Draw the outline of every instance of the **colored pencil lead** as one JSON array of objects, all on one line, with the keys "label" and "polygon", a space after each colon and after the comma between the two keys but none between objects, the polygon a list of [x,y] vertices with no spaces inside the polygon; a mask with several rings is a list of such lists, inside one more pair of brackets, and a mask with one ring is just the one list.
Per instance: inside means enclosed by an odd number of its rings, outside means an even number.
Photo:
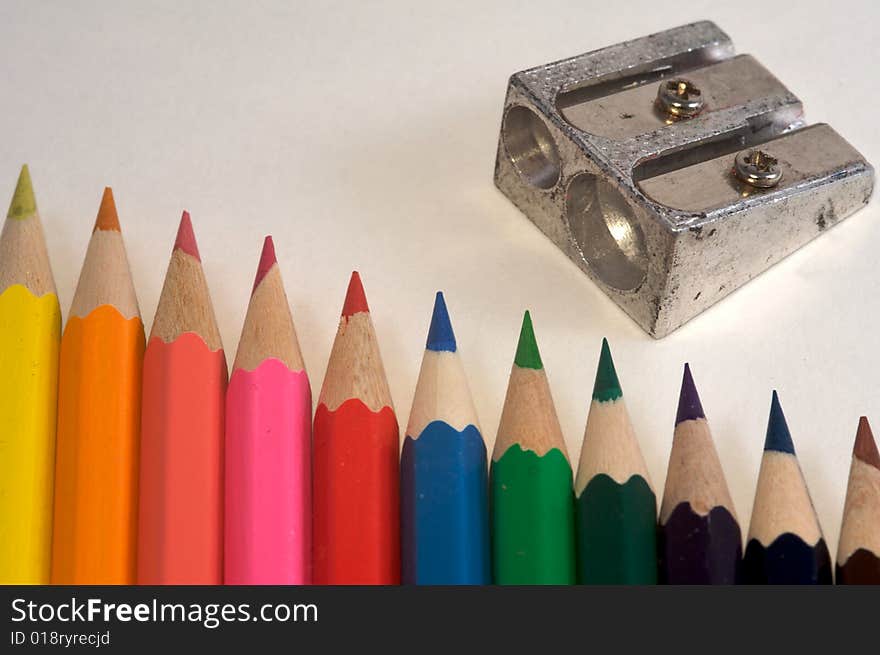
[{"label": "colored pencil lead", "polygon": [[277,261],[273,240],[271,236],[266,236],[264,242],[253,286],[253,291],[255,291],[262,281],[268,272]]},{"label": "colored pencil lead", "polygon": [[680,393],[676,419],[676,424],[680,423],[686,420],[694,420],[700,418],[706,418],[691,372],[689,364],[685,363],[684,372]]},{"label": "colored pencil lead", "polygon": [[451,324],[443,293],[438,291],[436,295],[432,316],[427,339],[426,348],[433,351],[443,351],[456,352],[456,342],[454,333]]},{"label": "colored pencil lead", "polygon": [[535,336],[530,312],[526,309],[523,319],[514,362],[518,366],[522,368],[539,369],[543,369],[543,365]]},{"label": "colored pencil lead", "polygon": [[867,417],[863,416],[859,420],[858,428],[853,450],[853,456],[876,469],[880,469],[880,455],[869,423]]},{"label": "colored pencil lead", "polygon": [[177,234],[174,245],[174,250],[181,250],[201,262],[199,251],[193,229],[189,212],[185,210],[183,210]]},{"label": "colored pencil lead", "polygon": [[772,393],[771,409],[769,417],[764,449],[766,451],[774,451],[796,455],[788,425],[780,404],[777,392],[775,389]]},{"label": "colored pencil lead", "polygon": [[28,166],[24,164],[21,169],[16,186],[9,208],[7,218],[22,219],[28,218],[36,213],[37,207]]},{"label": "colored pencil lead", "polygon": [[93,230],[110,231],[120,232],[121,230],[114,198],[111,187],[105,187]]},{"label": "colored pencil lead", "polygon": [[368,313],[370,311],[359,273],[354,270],[351,275],[342,311],[342,316],[347,318],[361,312]]},{"label": "colored pencil lead", "polygon": [[622,389],[616,371],[607,338],[603,338],[598,366],[595,379],[592,399],[599,401],[606,402],[622,397]]}]

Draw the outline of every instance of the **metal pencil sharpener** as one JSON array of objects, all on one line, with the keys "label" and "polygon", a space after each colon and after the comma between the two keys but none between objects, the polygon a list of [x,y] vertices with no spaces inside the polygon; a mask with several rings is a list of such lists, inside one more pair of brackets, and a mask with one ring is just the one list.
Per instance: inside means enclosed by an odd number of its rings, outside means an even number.
[{"label": "metal pencil sharpener", "polygon": [[873,170],[863,157],[827,124],[805,126],[801,101],[750,55],[735,55],[730,38],[711,22],[699,22],[514,74],[509,80],[495,170],[495,183],[518,207],[648,333],[660,339],[868,202],[873,186]]}]

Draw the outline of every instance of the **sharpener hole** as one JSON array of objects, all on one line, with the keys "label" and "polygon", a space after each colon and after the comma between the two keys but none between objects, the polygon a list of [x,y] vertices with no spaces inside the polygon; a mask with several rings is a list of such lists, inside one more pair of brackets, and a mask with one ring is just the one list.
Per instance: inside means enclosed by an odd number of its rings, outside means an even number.
[{"label": "sharpener hole", "polygon": [[571,235],[584,260],[606,285],[622,291],[630,291],[639,287],[647,275],[647,254],[643,232],[635,218],[631,207],[620,192],[603,179],[589,173],[581,173],[573,178],[568,187],[566,195],[566,217]]},{"label": "sharpener hole", "polygon": [[561,171],[559,152],[551,133],[543,121],[532,111],[526,107],[517,105],[509,109],[505,116],[502,127],[502,138],[506,151],[518,173],[527,183],[542,189],[550,189],[557,184]]}]

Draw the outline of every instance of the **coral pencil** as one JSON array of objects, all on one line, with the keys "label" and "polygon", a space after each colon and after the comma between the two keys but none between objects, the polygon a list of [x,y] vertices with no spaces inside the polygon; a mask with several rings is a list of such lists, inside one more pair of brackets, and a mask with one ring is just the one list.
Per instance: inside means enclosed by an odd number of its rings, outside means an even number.
[{"label": "coral pencil", "polygon": [[742,550],[742,535],[722,468],[689,366],[685,364],[666,482],[659,519],[658,542],[660,581],[666,584],[734,584],[738,581]]},{"label": "coral pencil", "polygon": [[266,237],[227,392],[226,411],[225,494],[225,584],[311,584],[311,392],[271,237]]},{"label": "coral pencil", "polygon": [[579,582],[583,584],[655,584],[657,579],[656,523],[656,500],[638,442],[628,415],[623,395],[607,341],[603,339],[602,347],[581,451],[575,486],[576,498]]},{"label": "coral pencil", "polygon": [[572,584],[575,579],[575,564],[572,477],[570,462],[536,341],[529,312],[525,312],[493,453],[490,471],[491,515],[493,553],[493,576],[495,584]]},{"label": "coral pencil", "polygon": [[836,578],[837,584],[865,584],[880,585],[880,456],[867,417],[861,417],[859,423],[854,446],[837,555]]},{"label": "coral pencil", "polygon": [[314,582],[318,584],[398,584],[400,579],[399,504],[399,431],[368,307],[359,275],[355,271],[351,277],[338,330],[331,353],[314,420],[313,509],[313,562]]},{"label": "coral pencil", "polygon": [[777,395],[774,390],[746,548],[742,566],[743,582],[747,584],[832,584],[832,575],[830,557],[810,496],[797,459],[788,426]]},{"label": "coral pencil", "polygon": [[3,373],[0,377],[0,584],[47,584],[50,577],[52,514],[58,361],[61,321],[59,305],[28,169],[23,166],[0,238],[0,369]]},{"label": "coral pencil", "polygon": [[225,358],[189,215],[184,211],[144,357],[143,378],[138,557],[138,584],[220,584],[223,576],[223,476],[224,406],[227,371]]},{"label": "coral pencil", "polygon": [[144,333],[111,188],[105,189],[61,342],[56,457],[52,576],[52,584],[134,584],[136,571],[137,489],[139,449],[142,357],[145,343]]},{"label": "coral pencil", "polygon": [[490,583],[486,449],[481,433],[443,295],[437,292],[425,350],[401,457],[401,489],[402,579],[406,584],[477,585]]}]

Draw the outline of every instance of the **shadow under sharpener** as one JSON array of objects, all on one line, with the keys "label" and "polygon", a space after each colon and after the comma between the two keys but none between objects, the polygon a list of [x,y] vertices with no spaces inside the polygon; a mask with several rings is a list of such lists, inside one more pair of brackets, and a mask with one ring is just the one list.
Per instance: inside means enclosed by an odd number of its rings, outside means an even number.
[{"label": "shadow under sharpener", "polygon": [[736,55],[729,37],[711,22],[699,22],[517,73],[509,79],[495,169],[495,185],[638,324],[655,338],[663,337],[867,203],[873,188],[873,167],[827,124],[805,125],[801,101],[750,55]]}]

